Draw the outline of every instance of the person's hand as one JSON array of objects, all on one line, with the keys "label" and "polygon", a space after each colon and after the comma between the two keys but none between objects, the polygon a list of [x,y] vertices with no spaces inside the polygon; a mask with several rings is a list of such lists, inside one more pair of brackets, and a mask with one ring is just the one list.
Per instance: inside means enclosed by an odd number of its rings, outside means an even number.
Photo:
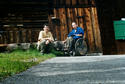
[{"label": "person's hand", "polygon": [[50,43],[50,41],[48,39],[45,43],[46,45]]},{"label": "person's hand", "polygon": [[53,41],[49,38],[46,38],[45,40],[49,40],[50,42]]},{"label": "person's hand", "polygon": [[77,36],[84,36],[81,34],[74,34]]},{"label": "person's hand", "polygon": [[72,37],[77,35],[75,34],[71,35]]},{"label": "person's hand", "polygon": [[50,42],[52,42],[52,40],[50,39],[46,39]]},{"label": "person's hand", "polygon": [[38,39],[38,42],[42,41],[40,40],[42,39]]},{"label": "person's hand", "polygon": [[64,45],[66,42],[66,40],[61,42],[63,42]]}]

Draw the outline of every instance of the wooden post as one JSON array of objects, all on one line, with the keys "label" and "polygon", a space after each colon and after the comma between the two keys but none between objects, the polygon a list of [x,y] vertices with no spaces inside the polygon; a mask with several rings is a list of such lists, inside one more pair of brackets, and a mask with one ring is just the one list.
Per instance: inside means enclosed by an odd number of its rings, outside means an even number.
[{"label": "wooden post", "polygon": [[16,33],[17,32],[13,31],[13,43],[16,43],[16,37],[17,39]]},{"label": "wooden post", "polygon": [[70,0],[66,0],[66,5],[70,5],[71,4]]},{"label": "wooden post", "polygon": [[78,13],[78,8],[74,8],[75,10],[75,14],[74,15],[76,16],[76,20],[75,20],[78,25],[78,17],[77,19]]},{"label": "wooden post", "polygon": [[68,33],[72,30],[71,22],[72,24],[71,15],[70,8],[67,8],[67,16],[68,24],[66,25],[69,25],[69,29],[68,27],[69,32]]},{"label": "wooden post", "polygon": [[14,36],[13,35],[13,31],[8,32],[10,33],[10,38],[9,36],[10,39],[10,43],[13,43]]},{"label": "wooden post", "polygon": [[[61,30],[59,26],[60,24],[61,23],[57,24],[56,23],[55,30],[56,28],[56,32],[55,32],[57,36],[57,40],[61,40],[61,34],[60,30]],[[59,16],[59,9],[54,8],[54,17],[58,18],[60,21]]]},{"label": "wooden post", "polygon": [[15,31],[16,33],[16,43],[19,43],[19,31]]},{"label": "wooden post", "polygon": [[31,44],[32,40],[32,30],[30,28],[29,33],[29,41]]},{"label": "wooden post", "polygon": [[72,6],[76,5],[76,0],[72,0]]},{"label": "wooden post", "polygon": [[85,8],[85,13],[87,16],[86,18],[85,16],[87,29],[88,39],[87,37],[89,46],[90,52],[96,51],[95,50],[95,45],[94,47],[95,42],[94,44],[94,38],[92,30],[92,25],[90,12],[90,8]]},{"label": "wooden post", "polygon": [[65,32],[66,33],[65,29],[66,23],[66,17],[65,12],[65,8],[60,8],[59,10],[60,18],[59,16],[60,20],[61,26],[60,24],[61,32],[61,40],[62,40],[66,39],[64,37]]},{"label": "wooden post", "polygon": [[92,22],[94,34],[95,41],[96,49],[97,51],[102,52],[101,38],[99,27],[98,19],[97,16],[97,12],[96,8],[92,7],[94,8],[91,8],[91,12]]},{"label": "wooden post", "polygon": [[83,28],[84,28],[83,23],[84,25],[83,18],[83,8],[78,8],[79,12],[79,26]]},{"label": "wooden post", "polygon": [[4,43],[3,42],[3,38],[2,40],[3,35],[1,33],[0,35],[0,44]]}]

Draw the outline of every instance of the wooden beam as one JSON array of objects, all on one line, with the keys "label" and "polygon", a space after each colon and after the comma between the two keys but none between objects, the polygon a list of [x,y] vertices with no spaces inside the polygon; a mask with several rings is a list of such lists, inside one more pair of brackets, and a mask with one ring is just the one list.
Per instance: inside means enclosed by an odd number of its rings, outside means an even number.
[{"label": "wooden beam", "polygon": [[89,16],[85,17],[86,21],[87,30],[88,38],[87,37],[88,41],[89,47],[90,52],[91,52],[95,51],[95,47],[94,38],[92,30],[92,23],[91,19],[90,8],[85,8],[84,11],[85,9],[85,14]]},{"label": "wooden beam", "polygon": [[53,8],[86,8],[95,7],[95,5],[92,5],[85,4],[81,5],[72,5],[74,6],[70,5],[61,5],[55,6],[54,4]]},{"label": "wooden beam", "polygon": [[91,8],[91,12],[92,22],[94,35],[95,41],[96,49],[98,52],[102,52],[101,38],[101,36],[99,26],[97,14],[97,12],[96,8]]}]

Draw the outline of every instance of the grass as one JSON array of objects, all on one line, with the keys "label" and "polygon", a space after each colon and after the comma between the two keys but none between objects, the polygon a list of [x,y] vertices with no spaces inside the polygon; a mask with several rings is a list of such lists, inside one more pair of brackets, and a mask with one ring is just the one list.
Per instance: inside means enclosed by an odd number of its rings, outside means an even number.
[{"label": "grass", "polygon": [[32,66],[33,66],[40,63],[41,62],[47,59],[54,57],[56,57],[56,55],[63,55],[63,53],[56,51],[53,50],[52,53],[48,54],[41,55],[37,50],[33,49],[25,50],[27,51],[17,49],[17,50],[14,51],[10,53],[0,53],[0,80],[1,80],[7,77],[21,72],[26,70]]}]

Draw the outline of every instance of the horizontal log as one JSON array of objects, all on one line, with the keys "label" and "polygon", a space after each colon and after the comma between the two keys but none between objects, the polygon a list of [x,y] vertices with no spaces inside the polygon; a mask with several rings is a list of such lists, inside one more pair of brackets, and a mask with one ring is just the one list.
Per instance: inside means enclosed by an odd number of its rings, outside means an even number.
[{"label": "horizontal log", "polygon": [[[3,2],[35,2],[32,0],[0,0],[1,4]],[[51,0],[37,0],[37,2],[49,2]]]},{"label": "horizontal log", "polygon": [[31,4],[44,5],[48,5],[48,4],[47,0],[43,2],[43,0],[39,1],[14,1],[10,0],[12,1],[1,2],[0,4],[22,4],[20,5],[27,4]]},{"label": "horizontal log", "polygon": [[6,30],[11,30],[16,27],[17,29],[20,28],[18,29],[22,28],[31,29],[43,28],[43,25],[46,23],[39,25],[25,25],[21,27],[14,26],[4,27],[2,27]]},{"label": "horizontal log", "polygon": [[[49,20],[21,20],[15,19],[17,20],[5,20],[4,23],[36,23],[47,22]],[[1,21],[2,21],[4,20],[0,20]]]},{"label": "horizontal log", "polygon": [[92,5],[84,4],[82,5],[54,5],[53,8],[84,8],[95,7],[95,5]]},{"label": "horizontal log", "polygon": [[36,21],[32,22],[17,22],[13,21],[9,22],[4,22],[1,24],[5,25],[18,24],[34,24],[32,25],[36,24],[35,25],[37,24],[41,24],[43,22],[48,22],[48,20],[39,20],[42,22],[34,22]]},{"label": "horizontal log", "polygon": [[44,17],[40,16],[42,17],[34,17],[30,16],[32,17],[9,17],[11,18],[8,17],[4,18],[0,18],[1,21],[8,21],[6,22],[10,21],[14,21],[25,20],[36,20],[34,21],[39,20],[47,20],[48,18],[48,16]]},{"label": "horizontal log", "polygon": [[7,46],[7,44],[0,44],[0,48],[1,47]]}]

